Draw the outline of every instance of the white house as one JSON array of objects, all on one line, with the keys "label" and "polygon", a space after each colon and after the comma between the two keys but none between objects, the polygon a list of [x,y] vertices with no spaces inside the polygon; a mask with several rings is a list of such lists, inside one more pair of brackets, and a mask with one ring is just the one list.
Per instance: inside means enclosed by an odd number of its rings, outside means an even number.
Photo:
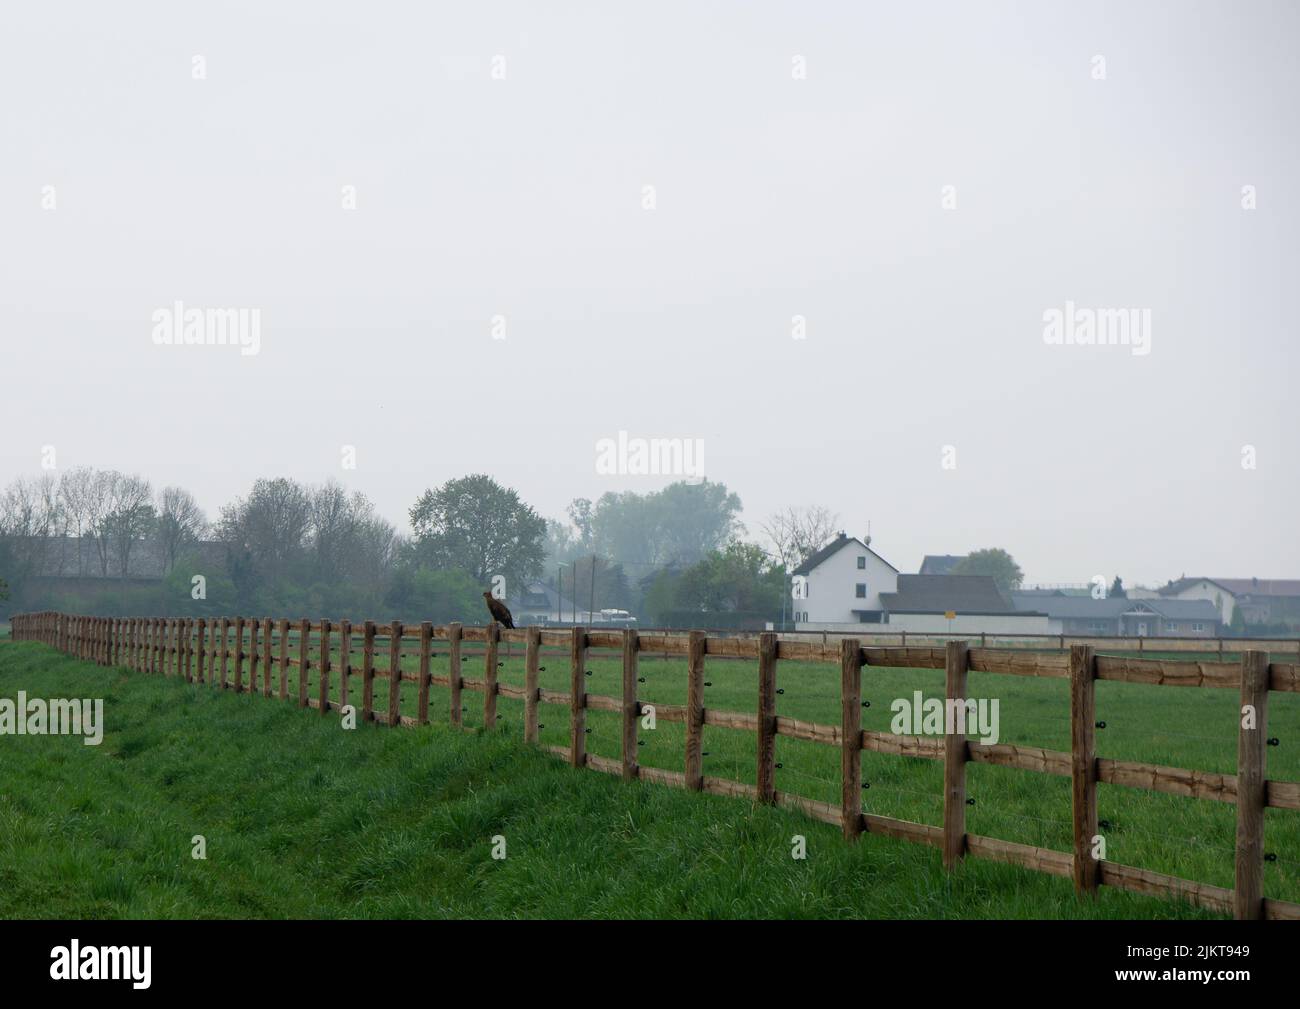
[{"label": "white house", "polygon": [[796,624],[816,624],[818,630],[829,624],[851,624],[855,630],[860,623],[882,623],[881,593],[891,593],[897,590],[898,570],[869,548],[866,542],[841,532],[836,539],[807,558],[793,573],[792,597]]},{"label": "white house", "polygon": [[871,549],[868,541],[841,534],[794,570],[793,590],[796,630],[858,632],[910,630],[921,633],[962,633],[1047,634],[1049,618],[1043,613],[1017,609],[1000,591],[990,576],[938,574],[903,574]]},{"label": "white house", "polygon": [[1225,627],[1231,624],[1235,605],[1235,593],[1218,580],[1203,577],[1195,578],[1182,577],[1161,590],[1160,594],[1169,598],[1184,600],[1209,600],[1218,612],[1218,618]]}]

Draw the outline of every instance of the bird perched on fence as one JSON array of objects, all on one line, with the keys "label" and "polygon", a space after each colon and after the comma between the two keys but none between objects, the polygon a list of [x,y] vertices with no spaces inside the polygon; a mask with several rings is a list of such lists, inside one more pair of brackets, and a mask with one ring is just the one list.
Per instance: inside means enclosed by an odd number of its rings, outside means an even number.
[{"label": "bird perched on fence", "polygon": [[506,605],[492,596],[491,592],[485,591],[483,595],[492,617],[505,628],[514,629],[514,624],[512,614]]}]

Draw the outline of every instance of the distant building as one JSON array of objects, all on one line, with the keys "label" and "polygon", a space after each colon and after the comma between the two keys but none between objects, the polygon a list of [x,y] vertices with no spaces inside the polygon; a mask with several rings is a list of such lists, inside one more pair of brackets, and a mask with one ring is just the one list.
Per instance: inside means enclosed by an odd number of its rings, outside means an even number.
[{"label": "distant building", "polygon": [[793,590],[796,630],[870,631],[907,631],[946,633],[1047,633],[1047,616],[1018,609],[1001,593],[990,576],[967,575],[900,574],[895,567],[870,548],[869,541],[841,534],[795,569]]},{"label": "distant building", "polygon": [[[575,610],[573,602],[540,580],[534,580],[525,584],[522,591],[507,598],[506,602],[517,626],[524,626],[553,623],[573,623]],[[581,622],[587,619],[586,611],[579,609],[576,614]]]},{"label": "distant building", "polygon": [[1015,591],[1011,597],[1017,607],[1044,613],[1049,617],[1049,633],[1084,636],[1162,637],[1217,637],[1223,627],[1213,602],[1203,599],[1137,599],[1114,596],[1102,599],[1072,594]]},{"label": "distant building", "polygon": [[966,559],[966,555],[925,555],[918,573],[922,575],[944,575],[951,574],[954,567]]},{"label": "distant building", "polygon": [[1207,599],[1214,603],[1223,624],[1231,624],[1235,610],[1239,608],[1245,624],[1281,624],[1300,625],[1300,580],[1292,579],[1182,577],[1171,582],[1159,590],[1161,598],[1194,599]]}]

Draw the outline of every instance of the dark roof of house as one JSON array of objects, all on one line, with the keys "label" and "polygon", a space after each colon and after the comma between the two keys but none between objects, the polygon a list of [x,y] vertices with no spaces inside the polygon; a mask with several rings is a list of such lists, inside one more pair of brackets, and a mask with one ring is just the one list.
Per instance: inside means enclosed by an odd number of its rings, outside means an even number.
[{"label": "dark roof of house", "polygon": [[572,600],[563,597],[553,588],[538,579],[525,584],[523,591],[508,598],[508,606],[515,612],[529,612],[541,609],[558,612],[566,612],[573,608]]},{"label": "dark roof of house", "polygon": [[1161,595],[1171,595],[1202,581],[1209,582],[1236,596],[1300,596],[1300,579],[1223,578],[1202,576],[1194,577],[1183,576],[1158,589]]},{"label": "dark roof of house", "polygon": [[1020,614],[1028,611],[1018,609],[1006,599],[990,575],[942,575],[900,574],[897,581],[898,591],[891,593],[881,593],[882,606],[891,613],[941,613],[952,611],[962,614]]},{"label": "dark roof of house", "polygon": [[943,575],[950,574],[953,568],[960,562],[966,559],[966,555],[925,555],[919,573],[923,575]]},{"label": "dark roof of house", "polygon": [[873,550],[865,543],[857,538],[840,533],[836,538],[804,560],[791,574],[798,575],[806,575],[840,550],[851,543],[855,543],[874,556],[893,570],[897,571],[896,568]]},{"label": "dark roof of house", "polygon": [[1013,601],[1020,609],[1040,611],[1055,619],[1096,619],[1113,620],[1124,614],[1135,612],[1149,612],[1174,620],[1193,620],[1217,622],[1220,614],[1210,600],[1136,599],[1113,596],[1097,600],[1089,596],[1031,596],[1021,593],[1013,593]]}]

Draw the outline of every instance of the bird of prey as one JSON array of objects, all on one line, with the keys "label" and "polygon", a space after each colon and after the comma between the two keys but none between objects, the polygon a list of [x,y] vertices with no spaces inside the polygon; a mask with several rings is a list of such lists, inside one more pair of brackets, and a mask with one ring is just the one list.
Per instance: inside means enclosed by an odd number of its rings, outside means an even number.
[{"label": "bird of prey", "polygon": [[512,614],[505,604],[492,596],[491,592],[486,591],[482,593],[489,610],[494,620],[498,622],[505,628],[514,629],[514,624]]}]

